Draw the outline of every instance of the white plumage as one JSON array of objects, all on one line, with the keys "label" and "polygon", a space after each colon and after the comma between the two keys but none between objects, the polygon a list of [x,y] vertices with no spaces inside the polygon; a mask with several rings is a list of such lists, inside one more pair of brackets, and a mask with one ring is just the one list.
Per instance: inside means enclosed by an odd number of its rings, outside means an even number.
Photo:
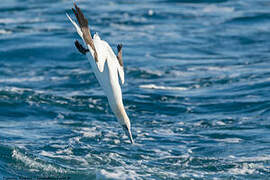
[{"label": "white plumage", "polygon": [[[121,83],[124,84],[124,71],[123,67],[119,62],[117,58],[109,44],[105,41],[100,39],[97,33],[93,36],[93,43],[95,50],[89,45],[85,39],[84,33],[83,35],[82,27],[80,27],[72,20],[68,14],[66,15],[72,23],[76,29],[78,33],[84,42],[85,45],[87,46],[91,53],[86,53],[88,59],[91,65],[93,71],[99,83],[103,89],[108,99],[109,104],[113,112],[116,116],[130,140],[133,144],[133,139],[132,137],[130,121],[126,113],[122,100],[122,94],[119,79],[120,76]],[[76,11],[73,13],[82,13],[79,8],[75,4]],[[97,60],[95,61],[94,50],[97,54]],[[78,21],[81,20],[77,17]],[[89,34],[91,37],[90,31]]]}]

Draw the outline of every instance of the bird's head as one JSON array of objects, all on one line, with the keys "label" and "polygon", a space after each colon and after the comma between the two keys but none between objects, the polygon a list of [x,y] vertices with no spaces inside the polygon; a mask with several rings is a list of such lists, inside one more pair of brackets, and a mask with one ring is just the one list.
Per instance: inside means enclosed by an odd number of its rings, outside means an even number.
[{"label": "bird's head", "polygon": [[125,111],[123,106],[119,106],[119,108],[116,108],[115,114],[119,123],[120,123],[125,133],[128,137],[130,141],[133,144],[134,143],[131,131],[131,128],[130,121]]},{"label": "bird's head", "polygon": [[134,142],[133,137],[131,132],[131,128],[126,125],[122,125],[123,129],[128,137],[132,145]]}]

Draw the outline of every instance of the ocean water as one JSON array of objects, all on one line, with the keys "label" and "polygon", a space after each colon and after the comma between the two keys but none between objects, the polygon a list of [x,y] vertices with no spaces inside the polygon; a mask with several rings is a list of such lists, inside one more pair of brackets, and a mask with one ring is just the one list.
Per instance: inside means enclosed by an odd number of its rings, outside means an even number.
[{"label": "ocean water", "polygon": [[101,38],[109,42],[115,51],[118,43],[122,43],[126,82],[122,87],[124,102],[128,114],[131,120],[135,144],[131,145],[110,109],[106,98],[91,70],[87,59],[76,50],[74,42],[79,37],[64,13],[72,14],[71,9],[73,5],[72,0],[1,0],[0,9],[0,179],[76,179],[80,180],[97,179],[241,179],[270,179],[270,173],[270,4],[269,0],[156,0],[133,1],[129,0],[101,1],[82,0],[77,2],[88,19],[93,33],[98,32]]}]

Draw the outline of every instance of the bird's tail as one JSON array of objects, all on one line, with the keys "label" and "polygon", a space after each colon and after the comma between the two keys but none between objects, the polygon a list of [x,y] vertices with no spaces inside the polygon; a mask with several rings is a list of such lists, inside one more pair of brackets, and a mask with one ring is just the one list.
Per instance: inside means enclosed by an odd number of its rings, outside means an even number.
[{"label": "bird's tail", "polygon": [[72,20],[70,16],[66,13],[66,15],[71,22],[74,26],[77,32],[82,39],[83,39],[83,34],[80,28],[75,21]]}]

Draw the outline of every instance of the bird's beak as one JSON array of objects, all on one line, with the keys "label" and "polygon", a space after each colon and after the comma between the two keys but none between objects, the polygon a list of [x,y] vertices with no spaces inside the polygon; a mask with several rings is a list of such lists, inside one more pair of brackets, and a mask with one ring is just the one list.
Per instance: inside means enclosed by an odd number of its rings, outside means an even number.
[{"label": "bird's beak", "polygon": [[131,143],[132,145],[134,142],[131,131],[126,125],[124,125],[122,126]]}]

